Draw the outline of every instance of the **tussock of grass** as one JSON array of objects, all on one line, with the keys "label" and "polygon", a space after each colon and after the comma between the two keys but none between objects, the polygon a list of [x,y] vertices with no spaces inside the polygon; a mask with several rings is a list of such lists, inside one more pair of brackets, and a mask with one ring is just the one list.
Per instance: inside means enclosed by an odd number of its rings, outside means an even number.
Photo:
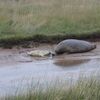
[{"label": "tussock of grass", "polygon": [[66,84],[64,84],[64,85],[60,83],[61,84],[57,85],[56,84],[52,87],[48,87],[47,86],[46,91],[44,91],[41,89],[40,89],[37,91],[35,91],[35,88],[32,88],[31,91],[27,91],[27,93],[25,94],[16,95],[16,94],[13,96],[11,96],[5,97],[5,100],[100,100],[100,81],[94,78],[88,79],[83,79],[83,78],[79,80],[78,81],[75,85],[71,86],[69,86]]},{"label": "tussock of grass", "polygon": [[[60,36],[64,38],[66,37],[67,38],[88,37],[86,38],[91,37],[91,34],[95,32],[100,36],[100,1],[98,0],[0,0],[0,41],[4,42],[5,39],[5,41],[9,40],[14,41],[14,42],[20,40],[20,41],[32,39],[36,41],[46,41],[45,39],[47,39],[49,41],[51,37],[55,36],[59,37]],[[36,37],[39,36],[41,37],[41,40],[38,38]],[[43,36],[48,37],[44,39]]]}]

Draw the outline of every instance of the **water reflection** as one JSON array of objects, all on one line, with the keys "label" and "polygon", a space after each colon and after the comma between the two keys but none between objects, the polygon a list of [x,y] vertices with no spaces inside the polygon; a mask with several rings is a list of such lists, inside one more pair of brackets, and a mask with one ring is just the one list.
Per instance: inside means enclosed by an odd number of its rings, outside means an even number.
[{"label": "water reflection", "polygon": [[56,60],[54,63],[55,65],[63,67],[67,67],[78,66],[82,64],[86,63],[90,61],[90,59],[77,59],[79,60],[75,59],[77,60],[73,59],[75,60],[71,59],[73,60],[63,59],[59,59],[61,60]]},{"label": "water reflection", "polygon": [[[43,60],[38,60],[31,62],[21,63],[13,65],[6,65],[5,67],[1,67],[0,70],[0,95],[3,94],[7,93],[11,94],[15,92],[13,91],[16,91],[16,88],[20,88],[20,86],[22,86],[26,88],[28,87],[27,84],[31,85],[32,80],[34,84],[36,82],[39,80],[40,84],[41,83],[44,87],[46,82],[47,82],[51,84],[53,80],[54,81],[58,78],[63,80],[61,81],[71,81],[69,80],[77,81],[81,74],[82,75],[88,76],[92,74],[90,73],[94,73],[99,70],[100,70],[100,60],[98,59],[81,59],[74,57],[73,59],[71,58],[66,59],[64,58],[59,58]],[[74,67],[69,67],[72,66]],[[59,66],[61,67],[58,67]]]}]

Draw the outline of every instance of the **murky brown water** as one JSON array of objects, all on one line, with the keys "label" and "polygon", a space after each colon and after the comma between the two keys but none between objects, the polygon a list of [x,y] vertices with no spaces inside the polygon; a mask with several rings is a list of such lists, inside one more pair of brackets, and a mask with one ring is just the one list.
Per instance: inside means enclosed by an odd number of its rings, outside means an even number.
[{"label": "murky brown water", "polygon": [[73,60],[69,60],[61,59],[63,60],[58,60],[54,62],[54,64],[60,67],[67,67],[78,66],[82,64],[86,63],[91,60],[89,59],[83,59]]},{"label": "murky brown water", "polygon": [[[41,84],[45,84],[47,82],[55,81],[57,78],[67,81],[71,79],[74,80],[76,80],[82,75],[88,76],[97,72],[100,70],[100,47],[99,43],[97,43],[98,45],[97,49],[87,53],[74,54],[68,55],[66,54],[54,57],[55,58],[48,58],[50,57],[44,58],[34,58],[27,56],[26,52],[32,50],[35,48],[27,49],[11,49],[13,50],[7,49],[0,49],[0,93],[1,95],[4,93],[12,93],[15,91],[16,91],[16,87],[25,87],[33,81],[33,83],[37,82],[38,80]],[[52,51],[53,46],[48,46],[44,45],[34,49],[36,49],[51,49]]]}]

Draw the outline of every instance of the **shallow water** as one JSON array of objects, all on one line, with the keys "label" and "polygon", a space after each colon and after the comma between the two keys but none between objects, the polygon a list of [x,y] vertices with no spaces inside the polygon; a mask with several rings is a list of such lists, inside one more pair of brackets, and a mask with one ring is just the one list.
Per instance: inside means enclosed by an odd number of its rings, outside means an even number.
[{"label": "shallow water", "polygon": [[51,59],[35,61],[31,62],[21,63],[14,65],[5,66],[0,68],[0,94],[6,93],[8,94],[10,90],[10,93],[14,93],[15,92],[17,87],[26,87],[26,86],[31,84],[32,80],[33,82],[34,83],[39,81],[42,85],[43,84],[47,82],[51,82],[59,78],[59,79],[68,80],[73,79],[71,80],[76,80],[81,76],[79,75],[83,75],[88,76],[92,74],[90,73],[96,73],[100,68],[100,60],[99,58],[95,58],[93,59],[83,59],[79,60],[75,59],[70,61],[71,60],[65,59]]},{"label": "shallow water", "polygon": [[[23,88],[23,89],[33,84],[35,84],[35,88],[38,84],[38,83],[45,87],[47,83],[48,84],[51,84],[57,80],[68,81],[76,81],[78,80],[80,76],[88,76],[93,75],[99,71],[100,69],[100,43],[99,46],[93,51],[87,53],[75,54],[68,55],[66,54],[52,58],[40,58],[36,57],[34,58],[27,56],[26,52],[31,50],[18,50],[20,49],[4,50],[0,49],[0,96],[2,96],[6,94],[12,94],[16,92],[17,90]],[[43,46],[37,49],[44,49],[46,48],[51,49],[52,47]]]}]

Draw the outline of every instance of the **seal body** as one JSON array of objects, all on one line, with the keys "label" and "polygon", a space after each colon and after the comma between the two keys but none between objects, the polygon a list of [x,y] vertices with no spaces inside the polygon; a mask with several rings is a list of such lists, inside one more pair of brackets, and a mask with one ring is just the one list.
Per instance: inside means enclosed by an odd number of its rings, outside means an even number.
[{"label": "seal body", "polygon": [[44,50],[34,50],[27,53],[27,54],[34,57],[43,57],[48,56],[52,53],[50,51]]},{"label": "seal body", "polygon": [[87,52],[92,50],[96,48],[96,45],[86,41],[73,39],[69,39],[65,40],[61,42],[56,46],[55,51],[56,54],[61,54],[66,52],[69,53],[78,53]]}]

